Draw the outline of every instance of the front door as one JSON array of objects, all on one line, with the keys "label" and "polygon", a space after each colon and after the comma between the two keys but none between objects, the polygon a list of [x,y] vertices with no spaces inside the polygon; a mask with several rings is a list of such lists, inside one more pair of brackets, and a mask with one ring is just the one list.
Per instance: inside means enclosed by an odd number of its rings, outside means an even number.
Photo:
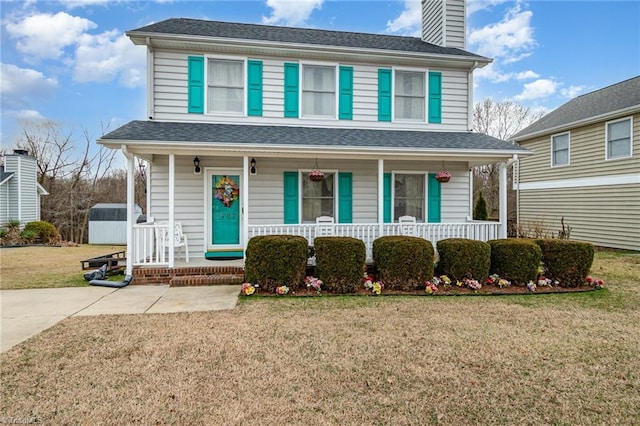
[{"label": "front door", "polygon": [[211,223],[209,239],[209,246],[212,248],[234,248],[240,245],[241,204],[240,197],[240,174],[221,174],[215,173],[210,175],[211,201]]}]

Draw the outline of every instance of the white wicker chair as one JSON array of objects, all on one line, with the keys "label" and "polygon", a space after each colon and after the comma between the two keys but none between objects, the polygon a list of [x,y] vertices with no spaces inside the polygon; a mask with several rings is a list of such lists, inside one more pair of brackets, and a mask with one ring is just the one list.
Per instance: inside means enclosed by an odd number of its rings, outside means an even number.
[{"label": "white wicker chair", "polygon": [[[181,222],[174,222],[174,231],[172,236],[174,239],[174,249],[181,249],[178,252],[182,251],[185,259],[188,264],[189,258],[188,240],[187,236],[183,232]],[[156,231],[156,237],[157,241],[167,248],[169,247],[169,239],[172,235],[169,231],[169,222],[158,222],[155,227]]]},{"label": "white wicker chair", "polygon": [[401,234],[407,236],[416,236],[416,224],[417,222],[415,217],[411,216],[401,216],[398,220],[400,227]]}]

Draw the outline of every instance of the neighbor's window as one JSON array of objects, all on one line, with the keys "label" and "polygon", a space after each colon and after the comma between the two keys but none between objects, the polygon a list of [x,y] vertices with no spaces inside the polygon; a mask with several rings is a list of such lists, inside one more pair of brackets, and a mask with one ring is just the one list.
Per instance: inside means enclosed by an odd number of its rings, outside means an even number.
[{"label": "neighbor's window", "polygon": [[425,174],[394,174],[394,219],[396,222],[400,216],[414,216],[418,222],[425,222]]},{"label": "neighbor's window", "polygon": [[302,173],[302,220],[306,223],[314,223],[319,216],[326,216],[335,217],[335,196],[335,173],[325,173],[325,177],[322,181],[318,182],[311,181],[308,177],[309,173]]},{"label": "neighbor's window", "polygon": [[425,72],[395,71],[395,83],[394,118],[400,120],[425,121]]},{"label": "neighbor's window", "polygon": [[244,111],[244,61],[209,59],[208,64],[208,108],[209,112],[224,113],[238,113],[242,114]]},{"label": "neighbor's window", "polygon": [[335,118],[336,114],[336,68],[333,66],[327,66],[303,65],[302,86],[302,116],[328,117]]},{"label": "neighbor's window", "polygon": [[632,143],[631,132],[632,122],[631,118],[608,123],[607,124],[606,132],[607,136],[607,159],[631,157],[632,149]]},{"label": "neighbor's window", "polygon": [[552,136],[552,166],[560,166],[569,164],[569,148],[570,134],[568,133]]}]

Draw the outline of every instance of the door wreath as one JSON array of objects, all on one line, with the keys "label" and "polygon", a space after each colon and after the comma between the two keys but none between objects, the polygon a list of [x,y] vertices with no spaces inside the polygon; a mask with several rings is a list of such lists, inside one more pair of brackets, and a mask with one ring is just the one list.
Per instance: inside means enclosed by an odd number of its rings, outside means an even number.
[{"label": "door wreath", "polygon": [[222,176],[217,182],[215,186],[215,198],[222,202],[226,207],[230,207],[238,198],[239,194],[238,186],[235,181],[227,176]]}]

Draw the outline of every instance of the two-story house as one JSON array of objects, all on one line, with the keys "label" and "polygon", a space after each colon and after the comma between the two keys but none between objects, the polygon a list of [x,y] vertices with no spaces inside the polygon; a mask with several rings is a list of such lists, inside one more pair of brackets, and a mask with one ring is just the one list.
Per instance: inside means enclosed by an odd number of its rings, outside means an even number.
[{"label": "two-story house", "polygon": [[565,230],[570,229],[570,239],[586,240],[600,246],[640,251],[640,142],[640,76],[580,96],[571,100],[524,129],[513,137],[520,145],[532,151],[532,155],[522,159],[519,165],[519,183],[516,188],[519,195],[519,223],[524,230],[536,229],[540,232],[555,233],[562,229],[560,221],[564,218]]},{"label": "two-story house", "polygon": [[[170,18],[126,33],[135,44],[148,47],[148,120],[131,122],[99,139],[99,143],[122,150],[129,159],[129,206],[133,206],[133,156],[149,161],[148,215],[172,229],[179,222],[188,240],[190,259],[241,257],[247,242],[252,236],[270,234],[298,234],[312,242],[319,228],[318,217],[329,220],[330,234],[358,237],[367,244],[369,258],[372,242],[379,236],[408,232],[397,221],[415,218],[409,233],[434,241],[451,236],[486,240],[506,235],[506,207],[502,208],[501,223],[472,222],[472,166],[496,162],[506,163],[528,150],[486,135],[471,132],[473,70],[487,65],[492,60],[465,51],[465,4],[464,0],[424,1],[422,38]],[[128,265],[162,264],[174,267],[173,239],[169,241],[168,259],[154,257],[153,248],[158,245],[144,225],[135,225],[132,216],[129,223]],[[436,177],[442,170],[451,173],[450,182],[442,183]],[[506,169],[502,167],[502,195],[506,201]]]},{"label": "two-story house", "polygon": [[7,222],[15,220],[19,222],[22,229],[27,223],[40,220],[41,206],[41,196],[49,194],[38,182],[38,168],[36,158],[30,155],[28,151],[21,149],[15,149],[12,154],[5,154],[2,158],[2,163],[0,167],[0,226],[4,226]]}]

